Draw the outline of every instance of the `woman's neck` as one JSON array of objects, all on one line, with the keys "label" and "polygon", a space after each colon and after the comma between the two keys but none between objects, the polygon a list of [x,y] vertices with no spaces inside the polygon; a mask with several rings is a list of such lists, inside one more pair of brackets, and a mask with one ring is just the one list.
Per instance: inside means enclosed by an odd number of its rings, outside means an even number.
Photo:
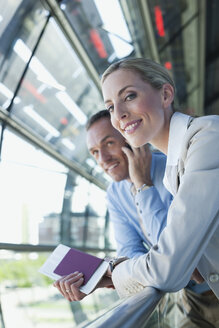
[{"label": "woman's neck", "polygon": [[165,117],[165,122],[161,132],[160,132],[159,136],[151,141],[151,143],[155,148],[159,150],[166,155],[167,155],[168,147],[169,135],[170,121],[173,114],[173,111],[167,111]]}]

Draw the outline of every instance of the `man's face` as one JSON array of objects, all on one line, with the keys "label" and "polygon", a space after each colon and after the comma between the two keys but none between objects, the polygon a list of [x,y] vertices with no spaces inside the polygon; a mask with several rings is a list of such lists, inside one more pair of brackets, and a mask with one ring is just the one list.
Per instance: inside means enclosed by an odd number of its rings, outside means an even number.
[{"label": "man's face", "polygon": [[90,153],[95,159],[97,163],[101,166],[105,173],[109,175],[115,181],[120,181],[129,178],[127,157],[126,156],[121,149],[126,144],[125,140],[119,132],[115,129],[113,127],[109,118],[104,117],[101,118],[92,125],[87,132],[87,143],[88,149]]}]

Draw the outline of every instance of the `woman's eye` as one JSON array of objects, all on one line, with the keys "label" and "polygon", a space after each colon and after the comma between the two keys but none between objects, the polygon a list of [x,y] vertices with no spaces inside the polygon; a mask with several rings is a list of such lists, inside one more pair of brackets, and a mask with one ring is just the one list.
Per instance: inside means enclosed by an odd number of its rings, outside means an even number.
[{"label": "woman's eye", "polygon": [[134,99],[136,97],[136,93],[130,93],[132,94],[128,94],[125,99],[125,100],[129,100],[127,101]]}]

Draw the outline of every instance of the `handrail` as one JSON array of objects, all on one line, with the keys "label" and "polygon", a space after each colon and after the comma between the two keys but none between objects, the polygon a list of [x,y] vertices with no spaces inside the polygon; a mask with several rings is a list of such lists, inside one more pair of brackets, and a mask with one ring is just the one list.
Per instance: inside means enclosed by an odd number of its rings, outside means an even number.
[{"label": "handrail", "polygon": [[[5,243],[1,243],[0,241],[0,249],[7,250],[22,252],[52,252],[57,246],[57,244],[53,245],[45,245],[41,244],[37,245],[29,244],[21,244]],[[86,252],[92,252],[96,253],[99,252],[103,252],[107,254],[110,253],[115,252],[115,249],[111,248],[107,248],[89,247],[85,247],[75,246],[71,244],[67,246],[76,248],[79,250]]]},{"label": "handrail", "polygon": [[146,287],[144,290],[124,300],[120,304],[98,318],[89,324],[82,326],[88,328],[104,328],[108,327],[113,328],[128,328],[139,327],[143,328],[155,308],[161,299],[164,293],[155,289],[151,287]]}]

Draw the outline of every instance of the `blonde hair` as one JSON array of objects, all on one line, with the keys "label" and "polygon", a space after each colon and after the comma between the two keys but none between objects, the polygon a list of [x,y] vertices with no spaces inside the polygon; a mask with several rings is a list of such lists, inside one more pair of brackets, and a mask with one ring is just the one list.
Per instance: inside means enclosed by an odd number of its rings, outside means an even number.
[{"label": "blonde hair", "polygon": [[105,71],[102,76],[101,81],[102,84],[109,75],[115,71],[120,69],[129,70],[139,74],[142,79],[147,82],[156,89],[160,90],[164,84],[169,83],[173,87],[175,92],[176,90],[174,82],[166,68],[150,59],[140,58],[132,58],[130,59],[123,59],[110,65]]}]

